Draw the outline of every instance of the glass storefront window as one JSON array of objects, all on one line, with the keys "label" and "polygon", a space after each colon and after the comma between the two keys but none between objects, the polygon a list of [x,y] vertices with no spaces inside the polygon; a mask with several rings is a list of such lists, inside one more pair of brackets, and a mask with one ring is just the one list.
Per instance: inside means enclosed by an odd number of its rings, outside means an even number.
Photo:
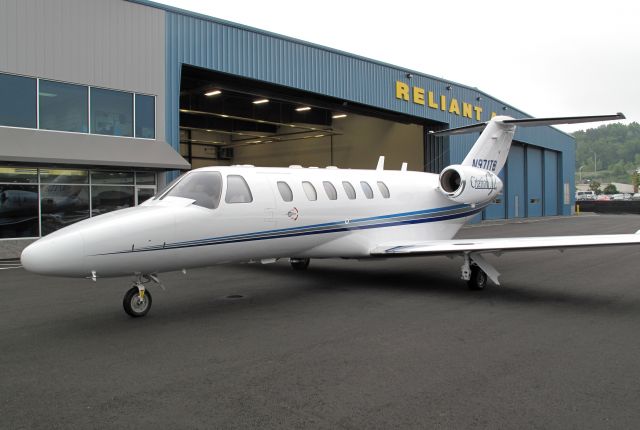
[{"label": "glass storefront window", "polygon": [[91,182],[94,186],[96,184],[115,185],[134,185],[134,172],[110,171],[91,171]]},{"label": "glass storefront window", "polygon": [[91,217],[112,211],[134,206],[135,204],[135,199],[134,194],[135,188],[132,186],[116,186],[99,185],[91,187],[92,208]]},{"label": "glass storefront window", "polygon": [[17,127],[36,128],[37,124],[36,101],[36,79],[0,73],[0,125]]},{"label": "glass storefront window", "polygon": [[156,185],[156,174],[153,172],[136,172],[136,184],[139,185]]},{"label": "glass storefront window", "polygon": [[40,80],[39,89],[39,127],[42,129],[88,133],[88,87],[84,86],[44,80]]},{"label": "glass storefront window", "polygon": [[33,185],[0,184],[0,238],[13,238],[38,237],[38,185]]},{"label": "glass storefront window", "polygon": [[155,100],[153,96],[135,94],[135,120],[136,124],[135,129],[135,137],[142,138],[147,138],[151,139],[155,138]]},{"label": "glass storefront window", "polygon": [[88,184],[88,171],[84,170],[55,169],[54,169],[40,169],[41,183],[70,184]]},{"label": "glass storefront window", "polygon": [[89,218],[89,187],[86,185],[74,185],[44,184],[40,186],[40,194],[42,236],[46,235],[61,228],[87,218]]},{"label": "glass storefront window", "polygon": [[90,132],[96,134],[133,137],[133,94],[131,93],[95,88],[91,88],[91,127]]},{"label": "glass storefront window", "polygon": [[[145,171],[140,172],[128,171],[96,171],[69,169],[40,169],[29,167],[18,167],[0,166],[0,239],[34,237],[43,236],[68,225],[86,218],[115,210],[131,207],[153,197],[156,189],[156,173]],[[221,186],[221,177],[217,172],[218,182],[218,200]],[[134,186],[134,177],[138,184]],[[88,185],[91,176],[91,186]]]},{"label": "glass storefront window", "polygon": [[0,167],[0,183],[37,183],[37,169],[33,168],[11,167]]}]

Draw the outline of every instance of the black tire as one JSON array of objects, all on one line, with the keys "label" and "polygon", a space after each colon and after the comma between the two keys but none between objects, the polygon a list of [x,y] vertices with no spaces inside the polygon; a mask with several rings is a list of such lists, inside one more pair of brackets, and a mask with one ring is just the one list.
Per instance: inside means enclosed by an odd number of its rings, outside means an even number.
[{"label": "black tire", "polygon": [[129,290],[126,293],[123,299],[123,306],[125,311],[129,316],[134,317],[142,317],[146,315],[150,309],[152,304],[152,297],[149,291],[145,289],[143,301],[140,301],[138,288],[134,286]]},{"label": "black tire", "polygon": [[479,290],[484,290],[487,284],[488,280],[487,274],[477,265],[471,265],[471,273],[470,278],[467,282],[469,289],[478,291]]},{"label": "black tire", "polygon": [[306,270],[308,267],[310,263],[310,258],[292,258],[291,257],[290,262],[291,265],[294,270]]}]

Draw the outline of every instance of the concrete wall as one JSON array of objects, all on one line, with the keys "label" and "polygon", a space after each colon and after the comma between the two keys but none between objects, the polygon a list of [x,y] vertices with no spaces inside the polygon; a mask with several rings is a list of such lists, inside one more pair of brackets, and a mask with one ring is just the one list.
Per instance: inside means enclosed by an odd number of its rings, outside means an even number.
[{"label": "concrete wall", "polygon": [[260,166],[287,166],[293,164],[323,167],[331,164],[341,167],[375,169],[379,155],[384,155],[386,159],[386,167],[396,169],[406,160],[409,164],[409,170],[423,171],[423,127],[415,125],[406,125],[378,119],[350,114],[349,117],[334,123],[335,129],[343,134],[330,137],[298,140],[290,142],[282,142],[235,148],[233,164],[252,164]]}]

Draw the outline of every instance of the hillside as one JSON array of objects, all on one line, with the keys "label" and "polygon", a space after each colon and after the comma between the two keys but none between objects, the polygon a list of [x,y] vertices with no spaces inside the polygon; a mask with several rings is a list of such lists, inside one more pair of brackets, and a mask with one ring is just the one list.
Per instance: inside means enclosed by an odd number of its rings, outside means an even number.
[{"label": "hillside", "polygon": [[[631,183],[631,173],[640,166],[640,124],[634,122],[628,125],[620,124],[611,124],[573,133],[576,140],[576,178],[579,177],[580,167],[582,167],[582,179],[595,179],[601,182],[618,182]],[[594,170],[594,162],[597,158],[597,166]]]}]

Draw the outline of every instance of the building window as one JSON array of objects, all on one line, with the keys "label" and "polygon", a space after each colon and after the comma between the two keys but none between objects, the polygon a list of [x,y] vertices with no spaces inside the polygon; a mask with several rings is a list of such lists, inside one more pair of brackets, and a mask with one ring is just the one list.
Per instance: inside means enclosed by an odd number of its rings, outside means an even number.
[{"label": "building window", "polygon": [[227,189],[225,197],[225,203],[247,203],[252,202],[252,195],[250,190],[245,180],[242,176],[238,175],[228,175],[227,178]]},{"label": "building window", "polygon": [[16,127],[37,128],[36,95],[36,79],[5,74],[0,73],[0,125]]},{"label": "building window", "polygon": [[371,187],[367,182],[363,181],[360,182],[361,186],[361,187],[367,199],[371,199],[374,197],[372,188]]},{"label": "building window", "polygon": [[153,139],[155,138],[155,98],[151,96],[136,94],[135,97],[135,137]]},{"label": "building window", "polygon": [[135,176],[136,180],[136,185],[156,185],[156,174],[153,172],[136,172]]},{"label": "building window", "polygon": [[327,195],[327,197],[331,200],[337,200],[337,191],[336,189],[332,183],[328,181],[323,181],[323,186]]},{"label": "building window", "polygon": [[133,94],[131,93],[95,88],[91,88],[91,133],[98,134],[118,136],[133,137]]},{"label": "building window", "polygon": [[118,171],[91,171],[91,181],[92,185],[100,184],[103,185],[134,185],[134,172]]},{"label": "building window", "polygon": [[302,185],[305,193],[309,201],[316,201],[317,199],[317,192],[315,188],[311,182],[305,181],[301,183],[303,184]]},{"label": "building window", "polygon": [[291,189],[287,183],[282,181],[278,181],[277,184],[278,189],[283,200],[283,201],[287,202],[291,202],[293,199],[293,193]]},{"label": "building window", "polygon": [[355,199],[356,197],[356,192],[353,186],[350,182],[346,181],[343,181],[342,183],[346,194],[349,199]]},{"label": "building window", "polygon": [[51,170],[41,169],[40,174],[41,181],[40,190],[41,224],[41,235],[46,235],[68,225],[90,217],[89,206],[90,196],[88,182],[88,171],[82,170],[50,169]]},{"label": "building window", "polygon": [[44,80],[40,80],[39,87],[39,128],[41,129],[88,133],[88,87],[84,86]]},{"label": "building window", "polygon": [[386,199],[390,197],[390,193],[388,188],[384,182],[378,181],[377,184],[380,191],[384,199],[385,198]]},{"label": "building window", "polygon": [[35,237],[39,236],[37,170],[29,168],[0,167],[0,239]]}]

